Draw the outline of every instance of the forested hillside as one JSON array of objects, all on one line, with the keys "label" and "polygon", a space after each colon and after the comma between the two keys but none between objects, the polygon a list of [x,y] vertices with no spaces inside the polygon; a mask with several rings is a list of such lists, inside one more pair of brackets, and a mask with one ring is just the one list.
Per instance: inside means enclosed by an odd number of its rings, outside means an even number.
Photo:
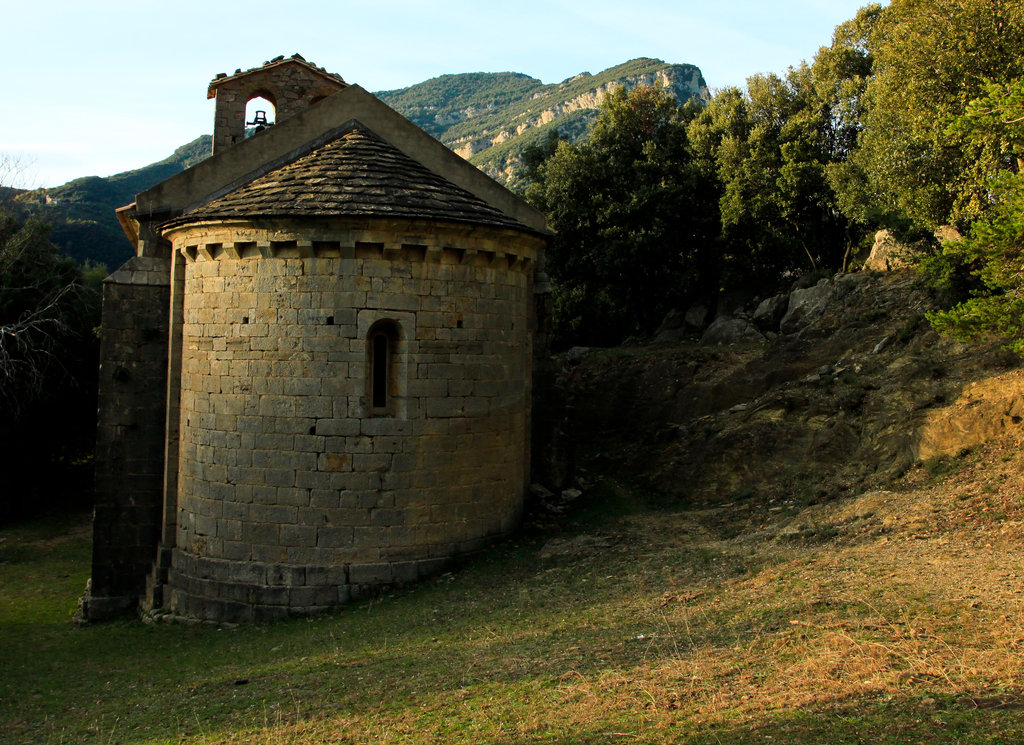
[{"label": "forested hillside", "polygon": [[177,149],[166,159],[138,169],[108,177],[89,176],[74,180],[58,187],[21,193],[17,201],[23,210],[35,214],[52,227],[51,239],[64,254],[80,263],[90,262],[104,265],[112,271],[131,256],[131,248],[115,215],[115,209],[133,202],[136,194],[193,165],[209,155],[212,137],[204,135]]},{"label": "forested hillside", "polygon": [[594,75],[584,72],[557,84],[545,85],[541,81],[516,73],[477,73],[442,76],[408,88],[376,94],[384,101],[493,177],[516,184],[523,149],[541,144],[549,134],[556,131],[572,140],[584,135],[594,120],[603,97],[612,88],[660,85],[682,104],[691,99],[706,100],[709,90],[698,67],[691,65],[667,64],[658,59],[639,58]]}]

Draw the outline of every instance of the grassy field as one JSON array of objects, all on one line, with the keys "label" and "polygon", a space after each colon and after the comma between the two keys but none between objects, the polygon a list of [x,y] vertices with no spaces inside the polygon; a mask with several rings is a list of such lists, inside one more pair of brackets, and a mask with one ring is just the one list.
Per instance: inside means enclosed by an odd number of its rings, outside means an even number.
[{"label": "grassy field", "polygon": [[589,504],[556,526],[535,526],[443,577],[350,606],[334,616],[239,628],[150,626],[134,620],[75,629],[69,623],[88,574],[88,516],[0,529],[0,743],[1019,743],[1024,741],[1024,542],[1020,448],[1008,443],[966,456],[937,476],[922,466],[891,491],[813,507],[745,500],[699,512],[649,503],[613,482],[599,482],[588,495]]}]

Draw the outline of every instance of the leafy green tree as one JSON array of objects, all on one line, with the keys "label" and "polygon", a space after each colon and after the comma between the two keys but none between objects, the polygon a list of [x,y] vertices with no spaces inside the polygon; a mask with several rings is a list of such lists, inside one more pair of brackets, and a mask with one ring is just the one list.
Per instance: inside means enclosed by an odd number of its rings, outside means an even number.
[{"label": "leafy green tree", "polygon": [[557,150],[559,143],[569,141],[568,137],[564,135],[556,128],[549,130],[541,142],[528,145],[523,149],[521,156],[521,168],[517,176],[528,188],[530,184],[536,183],[540,178],[540,168],[546,161],[552,157]]},{"label": "leafy green tree", "polygon": [[858,147],[863,130],[866,106],[865,91],[873,74],[874,58],[871,45],[874,29],[882,13],[882,7],[876,3],[860,9],[855,17],[835,28],[831,46],[819,48],[812,65],[815,90],[826,108],[828,119],[827,135],[832,156],[826,168],[826,177],[841,212],[855,224],[871,229],[883,221],[882,216],[889,211],[887,204],[881,206],[870,190],[866,175],[851,157]]},{"label": "leafy green tree", "polygon": [[979,152],[988,153],[1001,169],[1013,173],[1024,171],[1024,80],[1016,79],[1004,83],[988,80],[983,85],[984,95],[970,102],[964,114],[953,121],[947,129],[949,133]]},{"label": "leafy green tree", "polygon": [[928,266],[933,276],[937,273],[936,267],[969,267],[981,283],[974,296],[949,310],[932,314],[931,319],[936,329],[962,339],[996,336],[1008,338],[1010,347],[1019,353],[1024,353],[1024,169],[1020,168],[1024,160],[1024,78],[1002,83],[987,82],[984,95],[969,103],[964,114],[949,127],[971,145],[988,150],[1004,164],[1003,171],[991,179],[988,195],[991,205],[973,225],[967,239],[946,244],[941,255]]},{"label": "leafy green tree", "polygon": [[850,221],[842,215],[828,179],[828,167],[846,155],[851,138],[842,112],[837,112],[834,103],[821,94],[819,86],[835,96],[836,82],[829,89],[821,83],[825,76],[804,63],[784,76],[756,75],[748,79],[746,92],[732,87],[718,93],[689,126],[688,132],[702,169],[712,171],[720,186],[720,205],[726,273],[723,281],[731,287],[748,287],[753,290],[769,290],[783,278],[802,271],[840,269],[854,236]]},{"label": "leafy green tree", "polygon": [[865,111],[864,94],[873,70],[873,55],[870,44],[873,30],[882,12],[882,7],[875,3],[861,8],[854,18],[836,27],[830,45],[821,47],[816,54],[811,65],[812,84],[828,118],[826,129],[829,150],[836,161],[841,161],[848,157],[857,146]]},{"label": "leafy green tree", "polygon": [[989,206],[990,177],[1004,166],[997,139],[966,142],[958,131],[947,126],[966,109],[969,102],[980,97],[986,82],[1004,83],[1024,75],[1024,5],[1017,0],[892,0],[870,26],[868,43],[873,57],[873,70],[863,95],[863,129],[845,178],[833,182],[846,187],[843,200],[848,213],[859,208],[887,215],[891,221],[904,217],[927,229],[948,223],[964,229]]},{"label": "leafy green tree", "polygon": [[547,212],[550,224],[558,232],[548,254],[548,268],[555,285],[555,328],[563,342],[613,343],[630,334],[651,332],[669,309],[713,279],[717,260],[713,248],[717,222],[716,206],[705,197],[710,191],[692,161],[682,110],[671,95],[655,87],[639,87],[628,92],[620,88],[607,96],[588,139],[580,144],[558,143],[554,154],[538,168],[539,179],[528,192],[532,201]]}]

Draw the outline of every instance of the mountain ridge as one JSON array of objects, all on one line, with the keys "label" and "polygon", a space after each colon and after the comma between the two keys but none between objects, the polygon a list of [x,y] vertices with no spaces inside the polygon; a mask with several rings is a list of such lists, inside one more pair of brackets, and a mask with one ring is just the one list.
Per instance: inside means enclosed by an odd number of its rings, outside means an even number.
[{"label": "mountain ridge", "polygon": [[[655,58],[637,58],[595,74],[583,72],[555,84],[548,84],[519,73],[475,73],[441,76],[407,88],[376,93],[378,97],[492,177],[513,185],[520,154],[527,145],[539,143],[555,127],[572,140],[582,136],[596,116],[598,108],[605,95],[620,85],[629,89],[641,85],[660,85],[683,101],[693,98],[707,100],[708,89],[700,69],[693,64],[670,64]],[[466,107],[459,98],[447,106],[421,102],[424,94],[464,86],[470,80],[476,81],[484,95],[495,87],[490,84],[500,79],[507,82],[500,90],[506,100],[481,100],[479,95]],[[519,95],[510,95],[510,91],[520,91]]]}]

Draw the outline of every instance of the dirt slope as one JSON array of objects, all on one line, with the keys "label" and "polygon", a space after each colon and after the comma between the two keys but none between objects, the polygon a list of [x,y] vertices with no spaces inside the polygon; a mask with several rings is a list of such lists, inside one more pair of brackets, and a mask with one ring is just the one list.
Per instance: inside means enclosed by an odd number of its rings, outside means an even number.
[{"label": "dirt slope", "polygon": [[935,335],[923,315],[932,305],[928,291],[912,272],[845,274],[833,280],[829,303],[792,333],[776,335],[765,343],[710,347],[691,342],[592,350],[577,363],[563,362],[563,380],[570,402],[566,428],[579,466],[648,484],[686,504],[718,504],[742,498],[791,498],[807,504],[882,488],[916,464],[951,456],[991,439],[1024,432],[1024,376],[1018,359],[994,345],[970,347]]},{"label": "dirt slope", "polygon": [[621,687],[646,692],[661,741],[660,733],[684,718],[708,736],[693,742],[973,743],[1022,741],[1024,614],[1024,373],[1017,359],[994,346],[970,347],[939,338],[923,319],[930,297],[912,274],[858,275],[810,324],[760,345],[711,348],[692,343],[592,351],[562,370],[571,401],[567,427],[583,477],[593,494],[612,491],[626,514],[582,535],[551,541],[545,549],[561,561],[594,561],[616,549],[631,557],[637,572],[660,576],[666,589],[647,614],[662,621],[654,641],[668,650],[655,663],[638,665]]}]

